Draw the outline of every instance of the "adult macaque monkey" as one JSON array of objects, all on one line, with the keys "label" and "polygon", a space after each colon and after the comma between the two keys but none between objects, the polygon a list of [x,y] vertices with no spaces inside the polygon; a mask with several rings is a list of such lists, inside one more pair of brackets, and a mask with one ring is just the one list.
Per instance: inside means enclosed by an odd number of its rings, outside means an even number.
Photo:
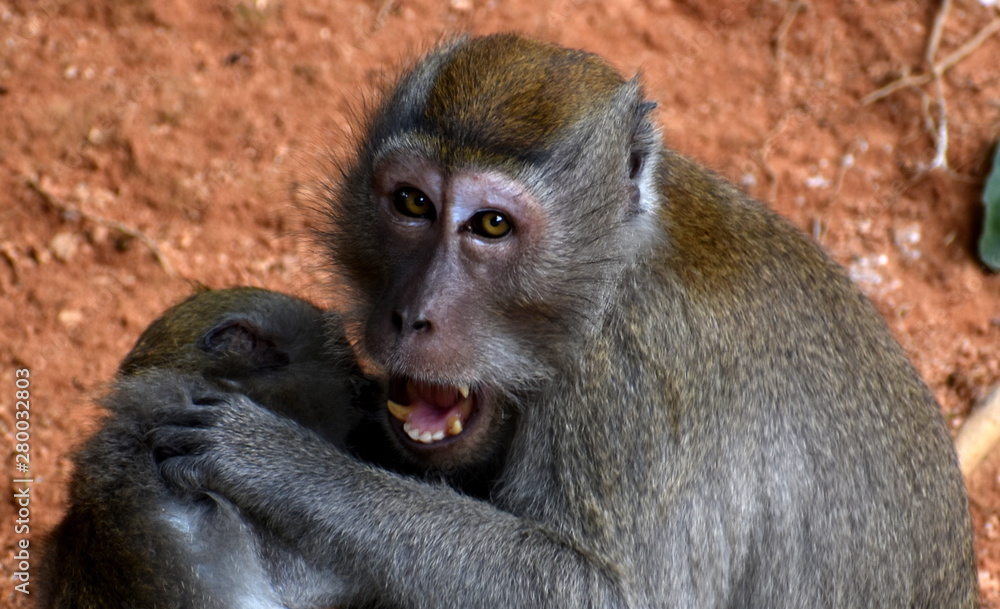
[{"label": "adult macaque monkey", "polygon": [[[175,306],[150,325],[121,364],[116,385],[104,402],[110,415],[76,457],[69,513],[49,538],[40,585],[40,607],[56,609],[207,609],[312,607],[309,586],[302,581],[311,568],[260,523],[247,518],[222,497],[210,492],[193,496],[178,496],[161,480],[147,436],[164,406],[189,402],[193,393],[225,391],[227,398],[264,405],[321,434],[310,441],[348,445],[350,435],[366,428],[361,410],[352,408],[352,400],[374,400],[374,392],[354,364],[344,338],[327,343],[323,329],[337,336],[336,318],[325,320],[320,310],[296,298],[256,288],[202,291]],[[293,588],[284,588],[285,581],[295,581]],[[333,584],[325,578],[324,593]]]},{"label": "adult macaque monkey", "polygon": [[973,608],[977,593],[971,530],[962,478],[938,406],[868,300],[811,241],[733,186],[661,144],[637,80],[625,80],[595,55],[505,35],[460,40],[433,51],[402,77],[370,119],[356,156],[329,192],[330,227],[326,238],[334,265],[356,298],[342,312],[360,355],[386,377],[390,400],[383,415],[395,441],[414,461],[441,473],[483,465],[493,486],[483,499],[357,462],[266,411],[221,396],[209,406],[182,405],[152,435],[164,455],[160,471],[181,488],[218,493],[257,518],[335,583],[327,600],[343,608],[373,603],[412,608],[579,607],[761,608]]}]

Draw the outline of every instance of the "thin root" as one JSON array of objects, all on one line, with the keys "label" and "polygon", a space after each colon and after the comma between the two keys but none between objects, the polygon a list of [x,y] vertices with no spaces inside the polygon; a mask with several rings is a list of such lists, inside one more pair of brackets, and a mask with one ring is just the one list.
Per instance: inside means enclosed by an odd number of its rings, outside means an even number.
[{"label": "thin root", "polygon": [[978,407],[974,409],[959,431],[955,441],[955,445],[962,471],[965,476],[969,476],[976,467],[997,445],[1000,440],[1000,387],[994,387]]},{"label": "thin root", "polygon": [[795,0],[788,5],[785,15],[776,32],[773,44],[775,51],[776,70],[779,75],[783,72],[786,58],[786,43],[787,35],[798,13],[807,9],[809,5],[799,0]]},{"label": "thin root", "polygon": [[101,216],[67,205],[61,201],[46,189],[35,178],[29,178],[26,182],[29,187],[43,198],[47,204],[65,216],[75,215],[93,223],[103,226],[140,241],[150,249],[159,264],[168,276],[174,276],[174,272],[165,255],[154,240],[144,233],[123,223],[105,218]]},{"label": "thin root", "polygon": [[[907,74],[869,94],[861,100],[862,105],[868,105],[885,97],[901,89],[922,86],[931,82],[936,78],[940,78],[945,73],[977,49],[991,36],[1000,30],[1000,17],[994,19],[960,47],[941,61],[936,63],[929,61],[931,68],[928,72],[915,75]],[[931,40],[928,45],[928,52],[937,52],[938,40]],[[935,29],[939,20],[935,19]],[[932,31],[932,38],[936,35]],[[943,11],[938,14],[939,18]],[[939,40],[940,34],[937,34]]]}]

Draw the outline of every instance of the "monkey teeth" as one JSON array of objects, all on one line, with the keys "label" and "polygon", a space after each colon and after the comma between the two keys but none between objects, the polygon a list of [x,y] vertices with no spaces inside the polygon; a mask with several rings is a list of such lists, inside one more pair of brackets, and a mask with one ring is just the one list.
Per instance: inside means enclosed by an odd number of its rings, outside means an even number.
[{"label": "monkey teeth", "polygon": [[460,416],[456,414],[451,414],[447,420],[446,425],[446,430],[449,436],[455,436],[459,434],[463,431],[463,425]]},{"label": "monkey teeth", "polygon": [[[464,429],[460,415],[456,414],[451,414],[447,419],[445,429],[432,432],[420,429],[414,426],[410,421],[406,420],[403,425],[403,430],[412,441],[429,444],[443,440],[447,437],[451,437],[459,435]],[[410,413],[414,408],[399,405],[389,400],[389,407],[393,414],[399,418],[393,405]]]},{"label": "monkey teeth", "polygon": [[400,421],[406,422],[411,414],[415,409],[415,406],[411,405],[402,405],[390,400],[387,401],[387,406],[391,414]]},{"label": "monkey teeth", "polygon": [[455,401],[450,404],[446,401],[443,403],[434,397],[445,394],[435,392],[441,389],[424,390],[409,388],[404,399],[410,404],[401,404],[391,399],[387,399],[387,407],[392,417],[403,423],[402,430],[412,441],[424,444],[431,444],[463,433],[467,422],[472,413],[474,400],[470,398],[471,390],[470,385],[459,385],[452,388]]},{"label": "monkey teeth", "polygon": [[408,422],[403,425],[403,429],[412,440],[425,444],[428,444],[442,440],[445,438],[445,431],[440,430],[436,432],[432,433],[428,431],[422,431],[414,427]]}]

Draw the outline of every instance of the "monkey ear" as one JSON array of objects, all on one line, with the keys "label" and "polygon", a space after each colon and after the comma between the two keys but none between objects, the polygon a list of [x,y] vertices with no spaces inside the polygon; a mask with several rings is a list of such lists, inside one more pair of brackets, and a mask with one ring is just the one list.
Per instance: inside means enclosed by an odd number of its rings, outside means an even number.
[{"label": "monkey ear", "polygon": [[644,210],[643,199],[648,182],[645,178],[649,173],[650,160],[656,148],[656,132],[647,115],[657,106],[656,102],[646,101],[638,104],[635,111],[630,142],[628,164],[629,211],[630,215],[636,215]]},{"label": "monkey ear", "polygon": [[637,115],[638,118],[643,119],[654,109],[658,106],[657,102],[651,101],[646,101],[639,104]]},{"label": "monkey ear", "polygon": [[242,368],[246,367],[256,370],[282,367],[289,364],[290,356],[264,335],[260,328],[248,320],[242,319],[228,320],[212,328],[199,342],[198,347],[207,353],[225,360],[236,359],[233,363]]}]

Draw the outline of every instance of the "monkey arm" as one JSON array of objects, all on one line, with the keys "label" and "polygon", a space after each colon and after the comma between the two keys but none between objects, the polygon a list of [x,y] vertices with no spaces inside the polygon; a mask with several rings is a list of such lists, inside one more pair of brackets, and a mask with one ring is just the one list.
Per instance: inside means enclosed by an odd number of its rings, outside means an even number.
[{"label": "monkey arm", "polygon": [[[398,475],[357,461],[308,430],[257,405],[242,396],[204,393],[192,396],[191,403],[160,410],[151,438],[162,474],[169,483],[193,493],[213,492],[224,496],[270,529],[317,571],[325,571],[331,586],[326,601],[343,607],[373,601],[406,607],[551,607],[628,607],[622,575],[584,548],[534,522],[523,519],[446,487]],[[315,589],[319,584],[311,574],[303,584]],[[502,591],[502,598],[483,595],[484,590]],[[286,582],[286,587],[294,589],[298,582]]]},{"label": "monkey arm", "polygon": [[[202,493],[197,501],[177,495],[163,483],[146,442],[152,415],[150,407],[184,398],[187,394],[146,377],[122,382],[104,401],[111,413],[75,458],[75,469],[68,514],[47,539],[44,548],[41,575],[41,608],[66,607],[127,607],[216,609],[226,607],[303,607],[287,602],[302,597],[302,593],[281,599],[271,579],[279,581],[283,571],[308,569],[294,552],[286,551],[278,544],[270,544],[268,561],[259,560],[259,538],[230,503],[214,494]],[[155,397],[142,401],[136,400],[135,390]],[[278,577],[269,577],[267,567],[275,563]]]}]

